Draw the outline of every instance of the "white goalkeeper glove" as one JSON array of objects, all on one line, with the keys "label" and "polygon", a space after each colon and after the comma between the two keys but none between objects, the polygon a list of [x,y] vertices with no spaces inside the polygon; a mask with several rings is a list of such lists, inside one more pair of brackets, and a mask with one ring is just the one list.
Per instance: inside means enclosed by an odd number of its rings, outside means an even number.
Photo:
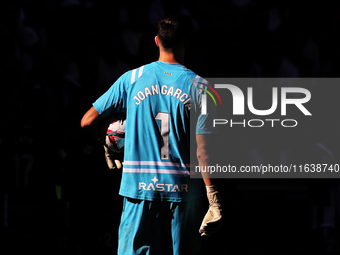
[{"label": "white goalkeeper glove", "polygon": [[209,202],[209,208],[202,222],[199,232],[202,236],[208,236],[215,232],[221,227],[222,223],[222,215],[221,198],[219,193],[218,192],[218,185],[214,185],[210,186],[206,186],[207,191],[207,195]]},{"label": "white goalkeeper glove", "polygon": [[111,169],[116,169],[120,170],[121,169],[123,164],[122,165],[123,160],[122,155],[124,154],[119,153],[115,153],[108,149],[108,147],[104,145],[105,155],[105,159],[107,164],[110,170]]}]

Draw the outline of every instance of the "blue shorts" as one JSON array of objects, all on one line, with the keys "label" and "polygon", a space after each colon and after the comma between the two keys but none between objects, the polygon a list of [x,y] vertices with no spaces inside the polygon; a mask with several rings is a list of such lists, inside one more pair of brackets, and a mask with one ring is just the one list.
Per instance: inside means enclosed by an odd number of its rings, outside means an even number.
[{"label": "blue shorts", "polygon": [[125,197],[119,232],[118,255],[133,255],[137,254],[154,255],[166,254],[183,255],[194,255],[198,254],[200,246],[200,239],[199,228],[203,218],[201,210],[201,198],[186,202],[175,202],[151,201],[134,199]]}]

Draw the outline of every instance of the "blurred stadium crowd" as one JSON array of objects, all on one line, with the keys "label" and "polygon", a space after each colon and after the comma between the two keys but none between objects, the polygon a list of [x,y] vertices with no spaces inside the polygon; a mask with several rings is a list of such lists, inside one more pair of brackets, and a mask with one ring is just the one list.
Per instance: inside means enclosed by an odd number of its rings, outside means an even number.
[{"label": "blurred stadium crowd", "polygon": [[[9,0],[0,2],[0,106],[1,111],[0,138],[1,169],[0,176],[1,254],[17,254],[21,251],[50,254],[115,254],[117,242],[117,230],[121,208],[121,198],[117,195],[120,175],[107,169],[101,147],[80,130],[80,119],[93,102],[124,72],[158,59],[158,51],[153,41],[158,20],[167,13],[176,12],[192,17],[195,33],[186,60],[186,66],[204,77],[339,77],[339,49],[340,7],[329,0],[317,3],[306,1],[300,5],[293,1],[276,1],[242,0],[189,2],[176,0],[167,2],[158,0],[131,2],[127,1],[81,0]],[[339,243],[334,242],[330,251],[340,251]],[[328,140],[330,148],[336,144],[331,136]],[[305,234],[311,226],[310,221],[305,225]],[[329,188],[329,183],[323,183],[321,187]],[[328,190],[323,197],[329,198]]]}]

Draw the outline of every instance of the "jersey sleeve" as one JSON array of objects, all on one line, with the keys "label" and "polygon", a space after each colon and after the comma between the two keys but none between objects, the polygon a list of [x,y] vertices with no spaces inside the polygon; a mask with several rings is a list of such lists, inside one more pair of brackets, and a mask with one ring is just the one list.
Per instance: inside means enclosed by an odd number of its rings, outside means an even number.
[{"label": "jersey sleeve", "polygon": [[93,104],[94,107],[100,115],[104,118],[110,115],[114,114],[118,114],[124,112],[126,109],[127,99],[127,95],[126,91],[129,84],[128,79],[129,81],[128,77],[131,76],[131,72],[127,72],[121,76],[109,89],[108,91],[104,93],[101,97],[96,100]]},{"label": "jersey sleeve", "polygon": [[216,109],[215,105],[213,101],[209,95],[206,96],[206,113],[203,115],[201,111],[202,107],[202,95],[206,95],[207,88],[208,82],[201,77],[197,76],[196,78],[191,81],[191,97],[193,100],[193,105],[195,114],[194,114],[192,119],[191,117],[192,124],[196,123],[196,135],[201,134],[212,134],[217,133],[217,127],[213,127],[213,121],[216,117]]}]

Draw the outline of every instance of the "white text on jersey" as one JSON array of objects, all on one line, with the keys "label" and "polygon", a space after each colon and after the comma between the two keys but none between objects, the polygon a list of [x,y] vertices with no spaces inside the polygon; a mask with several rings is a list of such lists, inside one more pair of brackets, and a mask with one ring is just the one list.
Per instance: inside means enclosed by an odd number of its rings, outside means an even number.
[{"label": "white text on jersey", "polygon": [[139,182],[138,189],[140,190],[157,191],[176,192],[188,192],[188,185],[186,184],[182,184],[180,185],[174,184],[156,183],[158,180],[154,178],[154,179],[151,180],[155,183],[150,182],[149,184],[143,182]]},{"label": "white text on jersey", "polygon": [[163,95],[166,95],[174,97],[178,99],[184,104],[188,103],[190,100],[190,98],[188,94],[183,92],[181,89],[177,88],[175,90],[174,86],[172,86],[168,87],[167,85],[162,85],[160,91],[159,91],[159,87],[156,83],[156,85],[151,85],[151,87],[145,87],[143,92],[142,90],[137,92],[137,94],[132,98],[136,100],[134,104],[139,105],[143,100],[149,96],[158,95],[159,95],[159,92]]}]

